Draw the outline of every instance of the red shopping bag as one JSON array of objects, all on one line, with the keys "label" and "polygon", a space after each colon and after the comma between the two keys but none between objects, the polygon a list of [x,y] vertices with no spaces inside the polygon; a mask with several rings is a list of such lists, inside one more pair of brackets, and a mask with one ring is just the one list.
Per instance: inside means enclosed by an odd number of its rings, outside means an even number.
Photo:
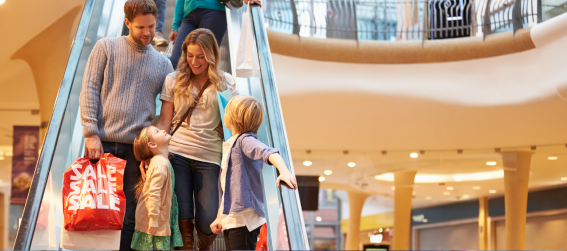
[{"label": "red shopping bag", "polygon": [[88,158],[79,158],[64,172],[63,203],[65,230],[70,231],[115,230],[121,230],[124,216],[126,199],[123,190],[123,177],[126,161],[116,157],[109,153],[105,153],[96,165],[93,165]]},{"label": "red shopping bag", "polygon": [[264,223],[261,228],[260,233],[258,237],[256,248],[255,250],[269,250],[268,247],[267,225],[268,224]]}]

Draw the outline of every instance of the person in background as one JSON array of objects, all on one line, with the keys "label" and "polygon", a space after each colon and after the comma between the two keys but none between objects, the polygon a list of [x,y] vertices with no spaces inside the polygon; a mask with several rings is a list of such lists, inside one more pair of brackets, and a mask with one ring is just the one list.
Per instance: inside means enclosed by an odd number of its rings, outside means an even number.
[{"label": "person in background", "polygon": [[220,178],[218,184],[220,205],[216,219],[210,226],[213,233],[219,234],[223,229],[226,250],[255,250],[258,236],[262,225],[266,222],[264,208],[264,195],[261,177],[263,163],[276,166],[280,174],[275,182],[279,188],[281,180],[289,187],[293,189],[297,189],[297,182],[295,177],[288,169],[284,161],[276,149],[267,146],[258,140],[255,135],[263,121],[263,114],[261,105],[253,96],[238,95],[232,98],[227,105],[224,119],[225,125],[234,135],[223,144],[223,153]]},{"label": "person in background", "polygon": [[131,250],[130,246],[135,226],[136,197],[134,188],[138,178],[141,174],[139,168],[140,162],[136,160],[132,144],[135,138],[143,128],[149,126],[156,113],[156,96],[161,91],[164,80],[173,69],[169,60],[154,49],[150,44],[154,35],[155,29],[157,8],[153,0],[127,0],[124,6],[125,16],[125,23],[129,30],[129,36],[101,38],[95,45],[89,57],[85,70],[80,97],[80,110],[81,122],[85,139],[85,155],[92,159],[99,159],[103,153],[111,153],[115,156],[127,161],[124,172],[123,181],[126,200],[124,221],[121,233],[120,250]]},{"label": "person in background", "polygon": [[[176,68],[182,52],[182,44],[188,34],[198,28],[206,28],[214,32],[219,48],[227,28],[227,22],[225,10],[225,6],[218,0],[178,0],[176,1],[172,32],[170,33],[169,40],[174,42],[171,58],[172,66]],[[255,3],[261,5],[261,0],[244,0],[244,3],[248,4]]]},{"label": "person in background", "polygon": [[165,19],[166,9],[166,0],[154,0],[155,3],[157,7],[157,19],[156,30],[155,35],[153,39],[155,45],[159,46],[168,44],[168,40],[163,37],[163,28]]}]

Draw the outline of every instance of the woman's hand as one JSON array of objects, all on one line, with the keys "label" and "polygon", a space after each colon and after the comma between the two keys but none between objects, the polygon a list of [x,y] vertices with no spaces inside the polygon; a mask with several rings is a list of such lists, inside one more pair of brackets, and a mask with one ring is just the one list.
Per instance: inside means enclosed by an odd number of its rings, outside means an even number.
[{"label": "woman's hand", "polygon": [[219,218],[216,218],[214,222],[210,225],[211,229],[214,234],[219,234],[222,230],[222,224]]},{"label": "woman's hand", "polygon": [[286,170],[287,171],[281,172],[279,173],[281,173],[278,177],[276,181],[277,188],[278,187],[280,187],[280,183],[281,181],[285,182],[290,189],[297,189],[297,182],[295,176],[290,172]]},{"label": "woman's hand", "polygon": [[173,41],[175,44],[175,40],[178,34],[178,31],[173,30],[173,32],[172,30],[169,36],[169,41]]},{"label": "woman's hand", "polygon": [[148,232],[148,234],[153,235],[157,234],[158,227],[149,227]]},{"label": "woman's hand", "polygon": [[262,6],[261,1],[262,0],[244,0],[244,3],[247,4],[252,4],[256,3],[257,4],[260,6]]},{"label": "woman's hand", "polygon": [[142,180],[145,181],[146,179],[146,172],[149,165],[148,161],[147,160],[143,160],[143,162],[142,160],[139,166],[141,173]]}]

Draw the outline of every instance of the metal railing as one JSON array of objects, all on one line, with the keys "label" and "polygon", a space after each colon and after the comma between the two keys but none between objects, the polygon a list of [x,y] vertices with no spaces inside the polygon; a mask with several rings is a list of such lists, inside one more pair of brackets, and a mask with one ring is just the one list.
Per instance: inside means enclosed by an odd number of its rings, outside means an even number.
[{"label": "metal railing", "polygon": [[389,41],[442,39],[449,38],[483,36],[493,33],[511,30],[516,30],[541,22],[541,0],[481,0],[477,1],[469,0],[267,0],[265,11],[266,24],[270,29],[302,36],[326,38],[340,38],[362,40],[384,40]]}]

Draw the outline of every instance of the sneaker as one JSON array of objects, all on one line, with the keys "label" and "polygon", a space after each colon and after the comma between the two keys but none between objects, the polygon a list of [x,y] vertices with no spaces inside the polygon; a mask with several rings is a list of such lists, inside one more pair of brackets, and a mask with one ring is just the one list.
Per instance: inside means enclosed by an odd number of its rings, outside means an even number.
[{"label": "sneaker", "polygon": [[160,32],[156,32],[154,37],[153,40],[155,44],[155,45],[159,46],[163,45],[167,45],[168,44],[168,40],[164,38],[162,33]]}]

